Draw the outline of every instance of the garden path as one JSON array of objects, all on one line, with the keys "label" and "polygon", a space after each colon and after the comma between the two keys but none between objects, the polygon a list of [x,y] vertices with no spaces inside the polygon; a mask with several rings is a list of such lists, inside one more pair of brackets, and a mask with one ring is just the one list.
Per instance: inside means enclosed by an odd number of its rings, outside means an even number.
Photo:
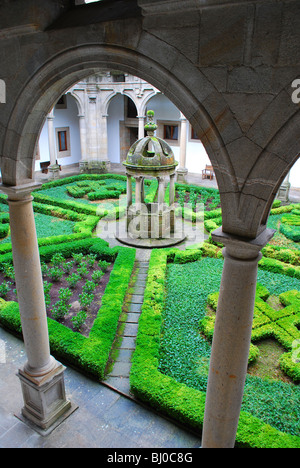
[{"label": "garden path", "polygon": [[127,312],[126,322],[122,317],[120,321],[120,330],[119,339],[114,350],[117,354],[113,367],[103,383],[120,392],[128,396],[133,397],[130,391],[129,377],[131,366],[131,359],[135,348],[135,344],[138,328],[138,323],[144,298],[144,293],[146,286],[150,255],[151,251],[137,249],[136,259],[134,273],[134,283],[124,305]]}]

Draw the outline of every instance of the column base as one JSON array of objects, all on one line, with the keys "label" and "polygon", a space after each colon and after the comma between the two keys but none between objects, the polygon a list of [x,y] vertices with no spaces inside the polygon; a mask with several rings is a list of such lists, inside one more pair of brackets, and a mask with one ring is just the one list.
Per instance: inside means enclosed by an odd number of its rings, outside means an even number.
[{"label": "column base", "polygon": [[80,173],[93,174],[98,174],[107,173],[109,172],[111,168],[111,164],[109,160],[100,160],[96,159],[98,160],[84,160],[79,162]]},{"label": "column base", "polygon": [[286,202],[290,201],[289,200],[289,195],[291,184],[289,183],[283,183],[280,187],[276,197],[276,199]]},{"label": "column base", "polygon": [[59,175],[60,169],[59,165],[55,164],[48,167],[50,175],[49,179],[51,180],[54,180],[59,179]]},{"label": "column base", "polygon": [[33,377],[29,375],[23,370],[19,369],[18,376],[20,380],[25,404],[21,411],[21,415],[17,416],[21,420],[32,427],[38,432],[43,435],[47,435],[51,432],[69,416],[73,412],[78,408],[66,399],[64,380],[64,373],[65,367],[58,362],[54,369],[47,375],[39,377]]},{"label": "column base", "polygon": [[186,182],[186,178],[188,171],[188,169],[179,167],[176,172],[177,176],[177,182],[187,183]]},{"label": "column base", "polygon": [[87,173],[88,171],[88,161],[86,160],[81,160],[83,161],[79,161],[79,169],[80,173]]}]

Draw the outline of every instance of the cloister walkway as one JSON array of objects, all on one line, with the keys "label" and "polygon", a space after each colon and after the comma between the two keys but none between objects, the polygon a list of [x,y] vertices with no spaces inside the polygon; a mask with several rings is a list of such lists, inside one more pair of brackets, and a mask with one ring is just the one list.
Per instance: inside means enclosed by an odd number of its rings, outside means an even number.
[{"label": "cloister walkway", "polygon": [[68,366],[65,372],[66,391],[68,397],[80,407],[47,437],[43,437],[19,420],[15,415],[23,405],[19,380],[16,374],[18,370],[26,362],[26,357],[23,342],[0,328],[0,341],[5,347],[5,363],[0,364],[0,448],[104,448],[108,449],[125,448],[188,448],[199,447],[201,442],[200,438],[158,415],[149,409],[98,382],[84,376]]}]

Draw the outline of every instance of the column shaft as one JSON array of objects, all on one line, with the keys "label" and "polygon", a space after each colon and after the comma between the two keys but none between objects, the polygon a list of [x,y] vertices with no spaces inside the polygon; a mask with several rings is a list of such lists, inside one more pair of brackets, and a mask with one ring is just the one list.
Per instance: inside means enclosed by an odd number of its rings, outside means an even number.
[{"label": "column shaft", "polygon": [[187,120],[183,114],[181,112],[181,121],[180,142],[180,157],[179,166],[177,169],[177,181],[185,183],[186,181],[186,176],[188,172],[186,165],[187,140]]},{"label": "column shaft", "polygon": [[175,200],[175,174],[172,174],[170,177],[169,195],[169,199],[170,205],[171,206],[174,204]]},{"label": "column shaft", "polygon": [[235,441],[242,401],[247,370],[252,328],[254,305],[256,289],[258,262],[261,258],[260,250],[270,239],[275,232],[267,229],[256,239],[248,242],[225,234],[220,228],[213,233],[213,239],[226,245],[224,252],[224,263],[214,331],[207,391],[202,444],[202,448],[234,448]]},{"label": "column shaft", "polygon": [[158,184],[159,182],[158,189],[158,202],[159,204],[163,204],[164,203],[165,191],[165,181],[164,177],[158,177]]},{"label": "column shaft", "polygon": [[81,160],[85,160],[86,158],[86,123],[85,116],[83,115],[79,115],[80,136],[81,150]]},{"label": "column shaft", "polygon": [[142,201],[141,195],[142,183],[142,177],[135,177],[136,186],[135,189],[135,204],[137,205],[141,205]]},{"label": "column shaft", "polygon": [[56,147],[55,142],[54,121],[54,109],[52,109],[52,111],[48,114],[47,118],[48,134],[49,154],[50,156],[50,165],[52,166],[56,165]]},{"label": "column shaft", "polygon": [[143,116],[138,116],[139,125],[138,130],[138,139],[140,139],[144,138],[145,134],[144,125],[145,127],[145,117]]},{"label": "column shaft", "polygon": [[132,205],[132,180],[131,175],[127,175],[127,208]]},{"label": "column shaft", "polygon": [[181,127],[180,146],[180,168],[182,169],[186,169],[186,155],[187,135],[187,122],[186,118],[182,115],[181,122]]},{"label": "column shaft", "polygon": [[54,366],[54,362],[50,355],[48,331],[45,304],[41,271],[38,247],[32,203],[32,197],[29,196],[21,200],[9,200],[10,225],[14,266],[21,319],[23,335],[28,359],[28,363],[25,367],[27,372],[31,375],[41,375],[48,372]]}]

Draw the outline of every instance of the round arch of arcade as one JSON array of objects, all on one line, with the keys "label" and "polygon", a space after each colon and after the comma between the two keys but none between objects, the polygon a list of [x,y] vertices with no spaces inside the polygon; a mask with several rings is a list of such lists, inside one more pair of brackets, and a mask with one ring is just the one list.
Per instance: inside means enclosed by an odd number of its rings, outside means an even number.
[{"label": "round arch of arcade", "polygon": [[[280,158],[280,167],[274,174],[273,165],[270,169],[263,163],[269,152],[263,149],[249,173],[240,177],[241,165],[237,160],[237,154],[232,157],[228,151],[228,142],[243,140],[243,133],[223,97],[196,66],[191,71],[191,65],[182,55],[180,63],[173,65],[172,73],[160,63],[136,51],[117,46],[92,44],[72,48],[54,56],[35,73],[16,98],[16,104],[10,118],[4,140],[2,164],[2,176],[4,185],[16,186],[33,179],[33,165],[36,144],[43,122],[59,97],[66,92],[77,82],[102,70],[118,69],[141,78],[151,84],[165,95],[180,109],[199,135],[214,168],[220,192],[223,211],[223,231],[254,239],[265,223],[271,203],[276,194],[275,190],[290,168],[291,162],[296,160],[295,155],[287,155],[285,159]],[[192,73],[196,87],[192,87],[183,72],[184,64]],[[255,183],[263,194],[258,200]],[[284,135],[289,134],[289,124],[283,129]],[[256,172],[256,166],[263,169],[258,178]],[[250,209],[250,216],[244,215]]]},{"label": "round arch of arcade", "polygon": [[[225,165],[234,179],[234,170],[229,169],[230,161],[227,156],[223,140],[210,118],[203,108],[199,105],[199,101],[185,85],[176,78],[176,73],[172,74],[161,65],[136,52],[122,49],[118,47],[93,45],[78,47],[66,51],[54,57],[39,69],[16,98],[17,103],[12,113],[5,136],[4,147],[3,182],[8,185],[18,185],[22,179],[32,179],[32,163],[36,141],[43,122],[45,118],[60,96],[65,93],[77,82],[102,70],[116,68],[141,78],[150,83],[167,96],[183,113],[194,125],[196,130],[203,134],[204,143],[213,163],[216,167]],[[210,135],[206,135],[206,128],[210,128]]]}]

